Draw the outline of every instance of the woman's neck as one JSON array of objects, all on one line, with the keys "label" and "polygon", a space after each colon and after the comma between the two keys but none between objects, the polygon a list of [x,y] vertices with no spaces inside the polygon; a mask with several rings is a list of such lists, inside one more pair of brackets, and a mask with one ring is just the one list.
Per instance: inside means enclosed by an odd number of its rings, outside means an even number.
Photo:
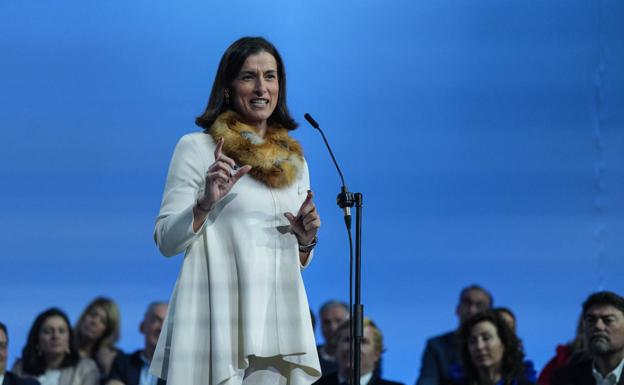
[{"label": "woman's neck", "polygon": [[238,115],[239,122],[240,121],[245,124],[254,128],[257,135],[261,137],[262,138],[264,138],[266,134],[268,126],[267,120],[261,121],[249,121],[245,120],[243,116],[237,112],[233,111]]},{"label": "woman's neck", "polygon": [[266,134],[267,130],[267,121],[264,121],[259,123],[253,124],[251,125],[254,127],[257,134],[259,136],[262,138],[264,138]]},{"label": "woman's neck", "polygon": [[60,353],[62,354],[45,355],[46,366],[46,370],[57,369],[60,367],[66,355],[65,353]]},{"label": "woman's neck", "polygon": [[491,368],[487,368],[479,369],[478,378],[479,376],[479,385],[495,385],[502,379],[501,371],[499,367],[495,367]]},{"label": "woman's neck", "polygon": [[96,347],[96,341],[88,339],[82,339],[78,340],[78,352],[80,356],[80,357],[85,358],[89,357],[93,354]]}]

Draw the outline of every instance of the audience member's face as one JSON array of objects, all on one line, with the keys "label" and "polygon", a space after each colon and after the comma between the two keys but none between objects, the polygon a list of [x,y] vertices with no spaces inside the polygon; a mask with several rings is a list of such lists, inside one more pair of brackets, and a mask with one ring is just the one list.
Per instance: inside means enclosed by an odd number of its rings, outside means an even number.
[{"label": "audience member's face", "polygon": [[0,329],[0,375],[4,373],[6,369],[7,354],[8,346],[8,339],[4,331],[5,330]]},{"label": "audience member's face", "polygon": [[104,309],[98,306],[93,306],[86,314],[80,327],[80,331],[84,337],[92,340],[96,340],[102,337],[106,330],[108,319],[106,313]]},{"label": "audience member's face", "polygon": [[[375,346],[375,342],[373,330],[370,326],[365,326],[363,332],[361,344],[361,374],[363,375],[372,372],[380,358],[379,349]],[[336,356],[337,362],[341,376],[348,379],[351,368],[349,356],[350,342],[351,342],[349,328],[342,328],[337,337]]]},{"label": "audience member's face", "polygon": [[473,315],[485,310],[487,310],[490,306],[490,302],[489,298],[486,293],[481,290],[477,289],[470,289],[465,292],[461,298],[459,303],[456,309],[456,313],[460,320],[462,323]]},{"label": "audience member's face", "polygon": [[477,369],[485,369],[496,368],[502,365],[502,360],[505,348],[498,334],[497,329],[493,323],[489,321],[483,321],[476,324],[471,330],[468,341],[468,350],[472,362]]},{"label": "audience member's face", "polygon": [[584,315],[584,326],[586,342],[589,349],[592,353],[598,356],[610,355],[615,353],[624,351],[624,314],[616,308],[610,305],[596,305],[589,308]]},{"label": "audience member's face", "polygon": [[499,314],[499,315],[505,322],[514,333],[516,333],[516,322],[512,315],[505,311],[501,311],[497,313]]},{"label": "audience member's face", "polygon": [[68,353],[69,351],[69,327],[63,318],[56,315],[54,315],[47,318],[40,329],[38,341],[38,348],[44,356],[56,356]]},{"label": "audience member's face", "polygon": [[140,331],[144,334],[146,347],[152,347],[156,346],[162,327],[167,311],[167,304],[160,304],[155,306],[151,312],[147,314],[140,327]]},{"label": "audience member's face", "polygon": [[333,336],[339,325],[343,322],[348,319],[349,314],[348,311],[339,305],[334,305],[325,310],[320,316],[321,320],[321,327],[323,336],[326,343],[331,343]]}]

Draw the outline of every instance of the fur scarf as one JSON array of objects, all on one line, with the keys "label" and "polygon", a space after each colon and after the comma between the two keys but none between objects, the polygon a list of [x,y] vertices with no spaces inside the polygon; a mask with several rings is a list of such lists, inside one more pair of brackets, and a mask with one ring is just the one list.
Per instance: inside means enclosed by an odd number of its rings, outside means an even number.
[{"label": "fur scarf", "polygon": [[298,179],[303,167],[303,152],[300,144],[288,135],[288,130],[281,127],[268,127],[264,138],[260,137],[256,132],[254,127],[243,123],[234,111],[226,111],[217,118],[208,131],[215,142],[224,137],[222,152],[227,156],[233,159],[239,166],[246,165],[251,165],[250,175],[257,180],[272,188],[280,188],[290,186]]}]

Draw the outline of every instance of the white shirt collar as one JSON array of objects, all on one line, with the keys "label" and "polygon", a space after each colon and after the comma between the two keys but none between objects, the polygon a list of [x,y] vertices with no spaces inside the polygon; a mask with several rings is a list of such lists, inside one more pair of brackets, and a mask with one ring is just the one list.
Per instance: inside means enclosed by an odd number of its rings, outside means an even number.
[{"label": "white shirt collar", "polygon": [[624,366],[624,359],[622,359],[617,367],[612,371],[603,377],[601,373],[596,369],[595,365],[592,365],[592,372],[593,376],[596,381],[596,385],[613,385],[617,384],[620,380]]}]

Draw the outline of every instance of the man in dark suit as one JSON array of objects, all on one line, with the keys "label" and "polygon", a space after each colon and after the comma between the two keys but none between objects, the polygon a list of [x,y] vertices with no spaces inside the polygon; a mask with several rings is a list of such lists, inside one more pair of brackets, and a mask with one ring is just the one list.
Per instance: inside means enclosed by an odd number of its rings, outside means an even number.
[{"label": "man in dark suit", "polygon": [[[461,375],[461,370],[459,352],[459,343],[456,330],[432,338],[428,340],[422,357],[422,361],[419,378],[417,380],[416,385],[448,385],[454,382],[454,378]],[[481,311],[492,308],[493,302],[493,298],[490,293],[478,285],[471,285],[461,290],[458,304],[455,311],[460,323],[471,316]]]},{"label": "man in dark suit", "polygon": [[119,354],[114,360],[109,378],[105,385],[164,385],[165,381],[154,376],[149,373],[149,366],[155,350],[158,339],[167,311],[167,303],[161,302],[154,302],[149,305],[139,328],[145,339],[145,344],[143,350],[138,350],[129,355],[123,354]]},{"label": "man in dark suit", "polygon": [[624,298],[612,292],[603,291],[591,294],[583,304],[583,328],[586,346],[590,354],[588,358],[559,369],[553,374],[552,385],[624,385]]},{"label": "man in dark suit", "polygon": [[[375,374],[374,370],[381,357],[383,350],[384,352],[383,336],[379,328],[369,319],[365,318],[363,322],[364,329],[361,344],[361,357],[360,368],[361,374],[360,381],[360,385],[403,385],[402,383],[386,380]],[[348,320],[341,324],[335,332],[334,337],[334,342],[336,351],[335,356],[336,357],[338,370],[316,381],[314,385],[337,385],[348,384],[351,370],[350,354],[349,352],[351,344],[350,329]]]},{"label": "man in dark suit", "polygon": [[325,376],[337,371],[337,364],[333,354],[333,348],[331,345],[335,332],[339,325],[349,318],[349,309],[347,304],[341,301],[335,300],[330,300],[322,305],[319,312],[322,333],[325,343],[317,346],[322,375]]},{"label": "man in dark suit", "polygon": [[0,322],[0,385],[40,385],[38,381],[33,379],[26,379],[19,377],[11,372],[7,372],[6,368],[8,352],[8,332],[6,326]]}]

